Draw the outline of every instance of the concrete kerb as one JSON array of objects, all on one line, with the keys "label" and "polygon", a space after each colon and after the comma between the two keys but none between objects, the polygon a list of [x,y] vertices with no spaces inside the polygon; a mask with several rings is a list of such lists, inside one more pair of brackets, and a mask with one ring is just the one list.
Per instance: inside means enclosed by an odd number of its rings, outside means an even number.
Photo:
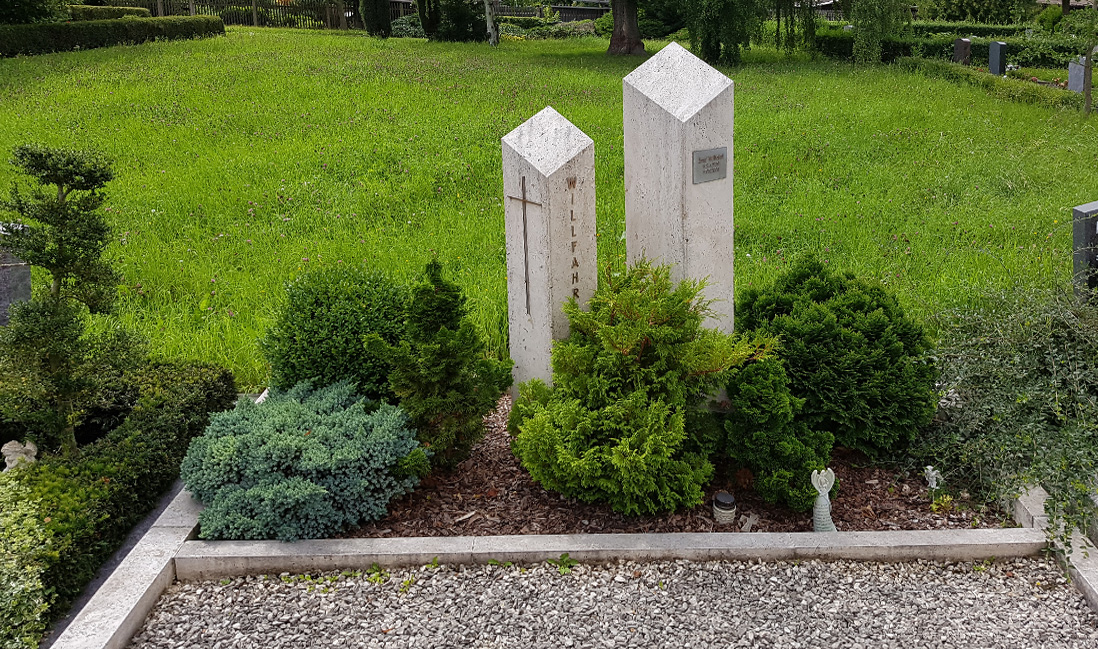
[{"label": "concrete kerb", "polygon": [[[1083,595],[1091,609],[1098,612],[1098,551],[1092,541],[1076,531],[1072,537],[1073,551],[1069,556],[1058,543],[1056,555],[1062,567],[1070,577],[1074,585]],[[1048,496],[1042,488],[1034,487],[1015,501],[1015,517],[1019,524],[1025,525],[1024,520],[1034,521],[1034,528],[1043,531],[1048,528],[1048,519],[1044,512],[1044,503]]]},{"label": "concrete kerb", "polygon": [[[345,569],[367,569],[375,563],[387,567],[422,565],[432,562],[475,564],[496,561],[539,562],[567,553],[579,562],[596,563],[622,559],[643,561],[677,559],[708,560],[851,560],[893,562],[918,560],[965,561],[1037,555],[1048,547],[1044,530],[1043,497],[1035,490],[1014,502],[1014,515],[1022,528],[1000,529],[811,533],[720,533],[565,535],[361,539],[301,541],[296,543],[193,540],[201,507],[185,490],[177,497],[140,542],[83,609],[54,645],[55,649],[122,649],[137,631],[162,593],[174,581],[206,580],[246,574],[278,574],[284,572],[316,572]],[[1098,557],[1072,556],[1065,568],[1092,608],[1098,612]]]}]

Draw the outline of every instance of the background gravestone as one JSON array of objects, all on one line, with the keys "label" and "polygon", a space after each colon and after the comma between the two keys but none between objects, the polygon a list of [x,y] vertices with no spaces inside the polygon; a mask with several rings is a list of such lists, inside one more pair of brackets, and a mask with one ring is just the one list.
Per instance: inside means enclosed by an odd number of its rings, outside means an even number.
[{"label": "background gravestone", "polygon": [[1098,201],[1075,207],[1073,211],[1073,276],[1077,294],[1084,289],[1098,289]]},{"label": "background gravestone", "polygon": [[643,257],[672,266],[672,280],[709,278],[705,293],[720,320],[709,324],[731,333],[734,323],[733,131],[734,113],[734,82],[674,42],[626,76],[623,83],[627,258],[631,264]]},{"label": "background gravestone", "polygon": [[[9,308],[12,303],[29,300],[31,296],[31,266],[5,251],[0,251],[0,326],[6,326],[9,321]],[[6,236],[3,226],[0,226],[0,236]]]},{"label": "background gravestone", "polygon": [[1084,57],[1079,57],[1078,61],[1069,61],[1068,90],[1079,93],[1084,92],[1084,82],[1085,72]]},{"label": "background gravestone", "polygon": [[964,65],[971,65],[971,42],[968,38],[955,39],[953,59],[953,63],[960,63]]},{"label": "background gravestone", "polygon": [[551,383],[550,353],[553,341],[568,337],[569,324],[561,306],[571,297],[586,305],[597,287],[594,144],[590,138],[552,108],[547,107],[502,139],[504,184],[510,353],[514,366],[515,394],[519,383],[535,378]]},{"label": "background gravestone", "polygon": [[1000,76],[1004,75],[1006,71],[1005,52],[1006,42],[992,41],[989,47],[989,73]]}]

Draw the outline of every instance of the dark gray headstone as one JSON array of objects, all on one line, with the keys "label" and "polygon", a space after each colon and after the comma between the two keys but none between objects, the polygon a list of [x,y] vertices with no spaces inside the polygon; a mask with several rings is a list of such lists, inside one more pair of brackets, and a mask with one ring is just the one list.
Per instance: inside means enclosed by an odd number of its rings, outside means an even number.
[{"label": "dark gray headstone", "polygon": [[1006,71],[1005,52],[1006,42],[992,41],[989,47],[989,73],[999,76],[1004,75]]},{"label": "dark gray headstone", "polygon": [[955,39],[955,42],[953,60],[954,63],[960,63],[964,65],[971,65],[971,41],[966,38]]},{"label": "dark gray headstone", "polygon": [[1078,61],[1069,61],[1068,90],[1079,93],[1084,92],[1085,74],[1085,57],[1079,57]]},{"label": "dark gray headstone", "polygon": [[1073,211],[1073,269],[1074,283],[1077,294],[1086,289],[1093,290],[1098,289],[1098,201],[1075,207]]},{"label": "dark gray headstone", "polygon": [[0,252],[0,325],[4,326],[8,325],[8,314],[9,306],[14,302],[30,300],[31,294],[31,266],[25,263],[6,252]]}]

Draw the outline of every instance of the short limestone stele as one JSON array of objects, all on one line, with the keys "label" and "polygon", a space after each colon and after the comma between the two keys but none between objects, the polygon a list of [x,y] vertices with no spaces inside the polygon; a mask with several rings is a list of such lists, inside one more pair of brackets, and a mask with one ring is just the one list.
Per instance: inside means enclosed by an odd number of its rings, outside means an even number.
[{"label": "short limestone stele", "polygon": [[552,342],[568,337],[569,325],[561,306],[571,298],[586,306],[597,286],[597,265],[595,200],[594,141],[552,108],[547,107],[502,138],[504,188],[510,354],[515,363],[513,372],[515,391],[520,383],[533,379],[552,382],[550,359]]},{"label": "short limestone stele", "polygon": [[814,470],[811,475],[811,481],[818,493],[813,510],[813,527],[815,532],[832,532],[838,531],[831,517],[831,504],[829,498],[829,493],[834,484],[835,478],[834,471],[828,468],[822,472]]}]

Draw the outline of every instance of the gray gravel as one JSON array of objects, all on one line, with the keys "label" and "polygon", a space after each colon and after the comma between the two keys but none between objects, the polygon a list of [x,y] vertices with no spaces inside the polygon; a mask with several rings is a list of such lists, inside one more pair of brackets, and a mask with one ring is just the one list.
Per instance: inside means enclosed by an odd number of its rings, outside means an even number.
[{"label": "gray gravel", "polygon": [[1041,560],[1015,560],[993,563],[929,563],[883,564],[852,562],[669,562],[578,565],[567,575],[550,565],[421,567],[382,574],[329,573],[311,577],[283,575],[175,585],[166,592],[130,646],[210,649],[302,647],[506,647],[537,648],[672,647],[841,647],[849,649],[887,647],[1098,647],[1098,618],[1052,563]]}]

